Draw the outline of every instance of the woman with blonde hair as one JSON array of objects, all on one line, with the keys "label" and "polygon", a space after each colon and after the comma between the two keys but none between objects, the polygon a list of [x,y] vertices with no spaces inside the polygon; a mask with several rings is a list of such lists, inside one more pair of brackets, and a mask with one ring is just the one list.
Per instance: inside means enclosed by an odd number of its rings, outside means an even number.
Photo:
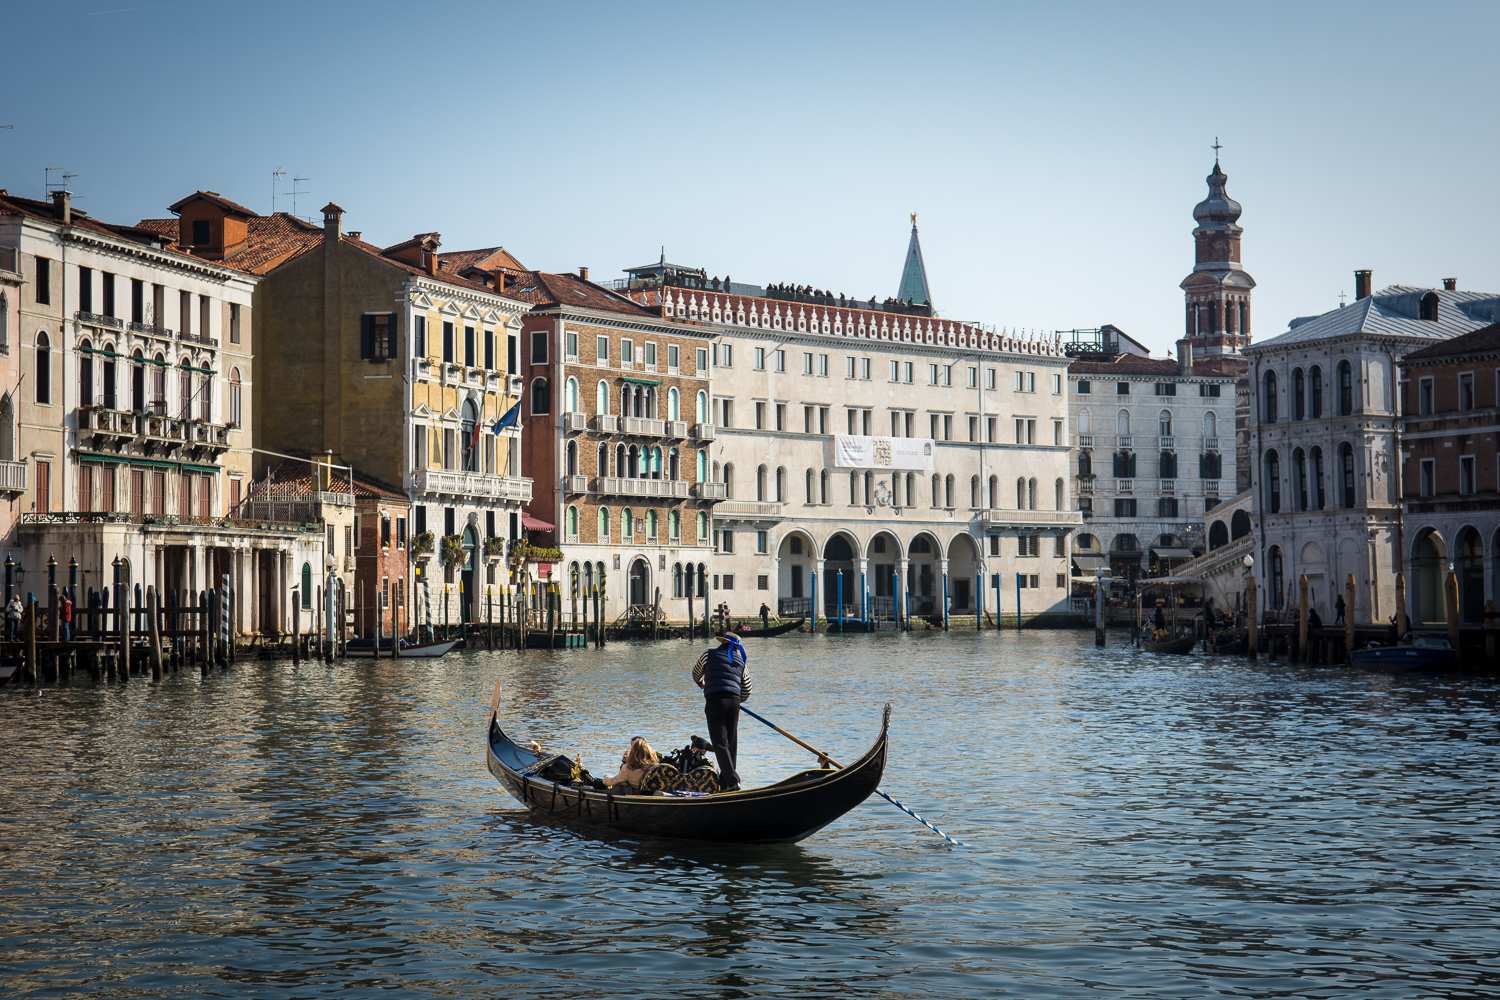
[{"label": "woman with blonde hair", "polygon": [[632,738],[629,748],[622,756],[621,770],[615,776],[602,780],[605,786],[610,788],[625,787],[620,790],[628,794],[634,794],[640,787],[642,779],[649,769],[659,763],[659,757],[644,737],[637,736]]}]

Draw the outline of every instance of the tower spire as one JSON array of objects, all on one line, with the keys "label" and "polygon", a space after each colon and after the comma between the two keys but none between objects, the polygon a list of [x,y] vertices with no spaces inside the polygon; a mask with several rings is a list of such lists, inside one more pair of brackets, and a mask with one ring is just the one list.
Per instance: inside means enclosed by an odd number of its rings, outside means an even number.
[{"label": "tower spire", "polygon": [[931,307],[932,304],[929,287],[920,245],[916,221],[918,213],[912,212],[911,217],[912,225],[909,244],[897,294],[897,299]]}]

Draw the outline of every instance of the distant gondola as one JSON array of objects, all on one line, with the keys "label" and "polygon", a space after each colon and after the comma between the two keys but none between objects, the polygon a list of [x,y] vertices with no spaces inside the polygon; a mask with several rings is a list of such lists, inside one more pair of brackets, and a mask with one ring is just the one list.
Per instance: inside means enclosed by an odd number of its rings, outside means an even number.
[{"label": "distant gondola", "polygon": [[[433,642],[422,644],[411,644],[403,640],[395,655],[399,658],[434,658],[442,656],[456,645],[458,640]],[[376,640],[372,638],[350,639],[346,645],[346,656],[353,658],[377,658]],[[388,637],[379,640],[378,658],[392,658],[392,639]]]},{"label": "distant gondola", "polygon": [[1163,641],[1142,640],[1141,649],[1149,652],[1179,654],[1191,652],[1197,641],[1195,637],[1190,635]]},{"label": "distant gondola", "polygon": [[765,628],[758,629],[750,628],[744,628],[733,630],[733,634],[742,637],[750,637],[759,638],[779,636],[798,629],[804,624],[806,618],[800,618],[795,621]]},{"label": "distant gondola", "polygon": [[808,769],[766,787],[685,798],[662,793],[647,795],[620,794],[549,780],[529,772],[552,757],[518,745],[502,731],[492,710],[488,734],[486,759],[488,769],[515,798],[536,813],[637,835],[735,843],[785,843],[803,840],[856,807],[875,791],[883,776],[886,757],[890,708],[887,704],[879,737],[870,750],[846,769]]}]

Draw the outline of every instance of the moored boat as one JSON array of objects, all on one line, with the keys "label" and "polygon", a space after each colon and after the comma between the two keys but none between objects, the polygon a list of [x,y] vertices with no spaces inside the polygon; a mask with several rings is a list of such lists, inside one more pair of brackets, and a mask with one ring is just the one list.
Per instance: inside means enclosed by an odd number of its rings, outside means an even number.
[{"label": "moored boat", "polygon": [[[411,644],[402,639],[399,648],[395,652],[395,658],[432,658],[441,657],[456,645],[458,640],[444,641],[421,644]],[[378,650],[374,639],[350,639],[346,646],[346,656],[354,658],[392,658],[392,640],[388,638],[380,639]]]},{"label": "moored boat", "polygon": [[732,792],[683,797],[668,794],[636,795],[597,790],[588,785],[550,780],[534,773],[556,757],[519,745],[501,730],[492,705],[485,755],[488,769],[513,797],[538,814],[637,835],[734,843],[780,843],[801,841],[850,811],[875,792],[882,778],[886,759],[890,706],[886,706],[879,738],[863,756],[845,769],[806,769],[768,786]]},{"label": "moored boat", "polygon": [[1382,671],[1440,671],[1454,669],[1458,664],[1457,651],[1453,649],[1446,638],[1420,635],[1413,637],[1410,644],[1391,646],[1373,646],[1355,651],[1350,657],[1351,667]]},{"label": "moored boat", "polygon": [[1142,640],[1141,645],[1142,649],[1149,652],[1178,654],[1191,652],[1197,640],[1191,635],[1160,641]]},{"label": "moored boat", "polygon": [[753,628],[742,628],[734,630],[734,634],[743,637],[762,638],[782,635],[800,628],[807,619],[800,618],[794,621],[764,628],[757,629]]}]

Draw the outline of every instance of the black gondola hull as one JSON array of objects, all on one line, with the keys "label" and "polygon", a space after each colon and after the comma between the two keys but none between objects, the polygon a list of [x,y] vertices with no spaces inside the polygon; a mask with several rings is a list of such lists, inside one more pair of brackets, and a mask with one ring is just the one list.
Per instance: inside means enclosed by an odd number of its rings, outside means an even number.
[{"label": "black gondola hull", "polygon": [[487,768],[515,799],[538,814],[642,836],[734,843],[784,843],[801,841],[856,807],[873,793],[881,781],[886,758],[889,708],[878,740],[866,754],[844,770],[809,770],[770,786],[738,792],[688,798],[665,795],[621,795],[557,783],[522,773],[542,758],[510,740],[492,718],[486,750]]}]

